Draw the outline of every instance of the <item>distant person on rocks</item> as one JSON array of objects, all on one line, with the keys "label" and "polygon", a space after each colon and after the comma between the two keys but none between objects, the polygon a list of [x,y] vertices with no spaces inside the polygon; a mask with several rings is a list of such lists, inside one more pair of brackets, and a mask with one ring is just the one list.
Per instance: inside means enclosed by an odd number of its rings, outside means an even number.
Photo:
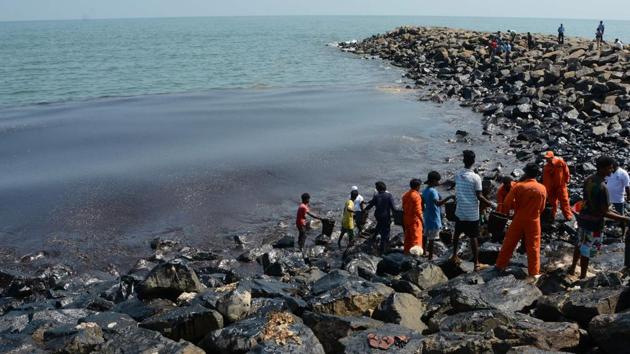
[{"label": "distant person on rocks", "polygon": [[[613,173],[605,179],[608,192],[609,200],[616,212],[620,215],[625,216],[625,208],[626,196],[630,196],[630,177],[627,171],[619,166],[619,163],[615,159],[613,167]],[[622,225],[622,235],[625,235],[625,224]]]},{"label": "distant person on rocks", "polygon": [[440,232],[442,228],[441,211],[441,206],[448,202],[450,200],[455,199],[454,194],[444,199],[441,198],[436,188],[439,185],[441,178],[440,174],[436,171],[431,171],[428,175],[426,183],[427,185],[422,194],[423,207],[424,229],[424,238],[428,244],[427,245],[428,258],[430,261],[433,257],[434,251],[434,241],[439,239]]},{"label": "distant person on rocks", "polygon": [[375,207],[374,216],[376,220],[375,238],[377,234],[381,236],[381,240],[379,250],[381,255],[383,254],[389,242],[390,229],[391,223],[391,216],[393,211],[396,210],[393,197],[387,190],[385,182],[380,181],[375,183],[377,193],[373,197],[368,203],[364,212],[368,212],[371,208]]},{"label": "distant person on rocks", "polygon": [[349,239],[348,243],[348,247],[351,247],[354,243],[354,218],[355,202],[359,194],[357,190],[352,190],[350,194],[350,199],[345,202],[342,217],[342,221],[341,232],[338,241],[338,245],[340,249],[341,247],[342,240],[345,234],[348,234]]},{"label": "distant person on rocks", "polygon": [[506,197],[516,183],[513,181],[512,177],[508,176],[504,176],[502,179],[502,183],[497,192],[497,212],[504,214],[508,214],[509,210],[505,210],[505,201]]},{"label": "distant person on rocks", "polygon": [[558,31],[558,43],[560,44],[564,44],[565,30],[565,29],[562,23],[557,31]]},{"label": "distant person on rocks", "polygon": [[490,45],[490,48],[491,58],[495,58],[493,57],[497,54],[498,48],[498,42],[496,38],[492,38]]},{"label": "distant person on rocks", "polygon": [[602,20],[600,22],[596,30],[596,40],[597,48],[599,49],[604,41],[604,37],[605,27]]},{"label": "distant person on rocks", "polygon": [[527,34],[527,41],[528,49],[530,50],[534,47],[534,43],[532,35],[529,31]]},{"label": "distant person on rocks", "polygon": [[307,192],[301,195],[301,199],[302,203],[298,207],[296,219],[296,226],[298,230],[298,245],[301,252],[304,247],[306,239],[307,220],[306,217],[307,215],[315,219],[322,220],[320,217],[315,215],[310,212],[310,196]]},{"label": "distant person on rocks", "polygon": [[404,253],[409,254],[413,247],[419,248],[416,255],[421,255],[424,253],[423,246],[423,219],[422,198],[420,194],[421,181],[417,179],[412,179],[410,182],[410,189],[402,197],[404,236]]},{"label": "distant person on rocks", "polygon": [[517,35],[518,34],[514,31],[510,31],[512,30],[508,31],[510,34],[510,40],[513,44],[515,42]]},{"label": "distant person on rocks", "polygon": [[617,38],[616,40],[615,38],[614,47],[617,49],[623,50],[624,49],[624,45],[622,41],[621,41]]},{"label": "distant person on rocks", "polygon": [[456,263],[461,263],[458,255],[459,241],[460,235],[464,234],[469,237],[473,255],[473,261],[475,265],[475,270],[479,270],[481,267],[479,260],[479,251],[478,238],[480,235],[480,213],[479,211],[480,201],[496,208],[496,204],[484,197],[482,193],[482,184],[481,177],[472,170],[475,160],[475,152],[466,149],[463,154],[464,169],[460,170],[455,177],[456,198],[457,202],[456,210],[455,214],[457,218],[453,242],[453,253],[451,260]]},{"label": "distant person on rocks", "polygon": [[505,56],[505,61],[506,63],[510,63],[512,48],[511,44],[509,42],[505,42],[504,46]]},{"label": "distant person on rocks", "polygon": [[579,278],[583,279],[586,277],[590,258],[594,256],[601,247],[603,239],[604,218],[608,218],[626,223],[630,222],[630,218],[618,214],[610,209],[609,193],[605,181],[606,177],[610,176],[613,172],[615,163],[613,159],[607,156],[602,156],[597,159],[596,164],[597,172],[585,179],[583,186],[583,206],[577,217],[578,229],[573,258],[573,262],[568,270],[569,274],[574,274],[579,261],[581,270]]},{"label": "distant person on rocks", "polygon": [[546,189],[542,184],[538,183],[536,179],[540,173],[539,167],[534,163],[529,163],[524,167],[525,179],[514,186],[506,196],[504,209],[509,211],[513,209],[514,213],[513,219],[508,229],[496,262],[496,266],[499,270],[503,270],[507,267],[514,250],[521,239],[524,239],[528,262],[528,272],[530,277],[538,277],[540,273],[540,258],[541,228],[540,217],[545,207],[546,195]]},{"label": "distant person on rocks", "polygon": [[354,217],[355,225],[358,230],[359,237],[362,233],[365,222],[365,215],[364,210],[366,204],[364,198],[358,191],[358,186],[352,186],[351,191],[357,191],[358,195],[356,199],[354,200],[355,204],[354,213]]},{"label": "distant person on rocks", "polygon": [[559,203],[565,219],[568,221],[573,219],[573,215],[569,199],[568,186],[570,179],[570,174],[569,169],[565,161],[561,157],[556,157],[552,151],[547,151],[544,156],[546,163],[544,167],[543,178],[543,183],[547,191],[547,199],[548,203],[551,207],[551,216],[553,221],[555,219]]}]

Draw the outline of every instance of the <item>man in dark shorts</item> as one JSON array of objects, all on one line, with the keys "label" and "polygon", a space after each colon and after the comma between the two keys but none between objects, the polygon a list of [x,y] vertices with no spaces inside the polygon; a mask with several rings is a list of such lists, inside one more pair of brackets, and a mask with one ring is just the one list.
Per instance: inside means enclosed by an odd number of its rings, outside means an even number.
[{"label": "man in dark shorts", "polygon": [[296,226],[298,230],[298,246],[300,251],[303,251],[306,239],[306,233],[307,223],[306,216],[308,215],[315,219],[321,220],[321,218],[311,213],[309,207],[310,200],[310,196],[307,192],[301,195],[301,199],[302,203],[298,207],[296,218]]},{"label": "man in dark shorts", "polygon": [[354,201],[355,203],[355,207],[353,216],[354,216],[355,225],[358,230],[358,236],[360,237],[362,233],[366,218],[366,215],[364,211],[366,203],[363,196],[359,192],[357,186],[352,186],[351,191],[357,191],[357,197]]},{"label": "man in dark shorts", "polygon": [[626,223],[630,222],[630,218],[618,214],[610,209],[610,205],[607,187],[605,181],[606,177],[610,176],[614,170],[614,160],[606,155],[598,158],[596,162],[597,172],[585,179],[583,186],[583,206],[577,218],[578,224],[578,237],[575,241],[575,246],[572,264],[568,270],[569,274],[574,274],[579,261],[581,266],[580,279],[586,278],[590,258],[597,254],[603,243],[603,238],[604,218],[608,218]]},{"label": "man in dark shorts", "polygon": [[479,270],[481,266],[479,261],[478,238],[480,235],[480,220],[479,205],[481,201],[496,209],[496,204],[483,196],[482,191],[482,184],[481,177],[472,170],[472,167],[475,162],[475,153],[469,150],[463,151],[463,160],[465,168],[459,171],[455,177],[455,182],[457,206],[455,214],[457,218],[453,242],[453,254],[451,260],[456,263],[460,262],[458,256],[459,240],[461,233],[469,237],[471,245],[475,270]]},{"label": "man in dark shorts", "polygon": [[393,211],[396,210],[393,197],[388,191],[384,182],[378,181],[375,185],[377,192],[369,202],[365,210],[366,213],[373,207],[375,207],[374,216],[376,220],[376,228],[374,238],[377,234],[381,236],[381,238],[379,250],[381,255],[384,254],[386,247],[389,242],[389,238],[391,223],[391,216]]}]

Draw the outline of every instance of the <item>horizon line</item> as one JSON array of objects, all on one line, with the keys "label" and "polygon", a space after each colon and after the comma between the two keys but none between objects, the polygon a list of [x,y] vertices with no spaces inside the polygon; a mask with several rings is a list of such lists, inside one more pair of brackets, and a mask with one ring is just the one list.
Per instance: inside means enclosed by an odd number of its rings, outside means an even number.
[{"label": "horizon line", "polygon": [[608,19],[590,18],[568,17],[564,18],[554,17],[540,17],[518,16],[475,16],[453,15],[413,15],[391,14],[380,15],[368,14],[276,14],[254,15],[227,15],[216,15],[198,16],[194,15],[186,16],[141,16],[137,17],[133,16],[127,17],[93,17],[85,16],[81,18],[45,19],[34,19],[0,20],[0,23],[34,22],[90,21],[113,20],[130,20],[153,19],[178,19],[201,18],[234,18],[277,17],[406,17],[459,18],[468,18],[491,19],[503,18],[512,19],[534,19],[557,20],[565,20],[622,21],[630,21],[630,19]]}]

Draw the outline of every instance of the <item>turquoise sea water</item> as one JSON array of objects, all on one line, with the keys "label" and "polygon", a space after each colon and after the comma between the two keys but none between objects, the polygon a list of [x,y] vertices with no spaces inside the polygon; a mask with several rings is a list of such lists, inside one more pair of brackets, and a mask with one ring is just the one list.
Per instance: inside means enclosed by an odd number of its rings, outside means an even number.
[{"label": "turquoise sea water", "polygon": [[[0,107],[78,100],[102,97],[184,92],[201,92],[213,89],[288,87],[318,85],[357,85],[391,80],[388,72],[365,69],[365,65],[350,55],[341,54],[327,43],[361,38],[402,25],[420,25],[443,26],[491,31],[511,29],[522,33],[527,31],[555,33],[559,22],[564,22],[568,35],[592,37],[597,24],[596,20],[565,20],[502,18],[412,17],[340,17],[227,17],[29,22],[0,22]],[[607,21],[607,38],[620,37],[630,43],[630,21]]]}]

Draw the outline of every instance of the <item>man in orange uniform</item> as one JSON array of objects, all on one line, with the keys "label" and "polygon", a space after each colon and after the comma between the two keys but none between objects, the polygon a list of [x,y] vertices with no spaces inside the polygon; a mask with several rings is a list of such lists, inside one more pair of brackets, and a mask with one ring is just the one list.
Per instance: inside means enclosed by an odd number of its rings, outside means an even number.
[{"label": "man in orange uniform", "polygon": [[566,220],[573,220],[573,215],[569,200],[568,189],[568,185],[570,178],[570,173],[567,164],[563,159],[556,157],[552,151],[547,151],[544,156],[548,164],[544,165],[543,182],[547,192],[547,199],[552,208],[551,213],[553,219],[555,219],[559,201],[562,212]]},{"label": "man in orange uniform", "polygon": [[505,199],[507,195],[515,184],[510,176],[504,176],[502,179],[502,184],[499,188],[497,192],[497,212],[504,214],[508,214],[510,210],[505,210],[504,205]]},{"label": "man in orange uniform", "polygon": [[410,251],[414,246],[418,246],[421,248],[423,244],[423,220],[422,199],[419,192],[421,185],[421,181],[417,179],[412,179],[410,182],[410,190],[404,194],[402,198],[403,210],[404,240],[404,253],[408,255]]},{"label": "man in orange uniform", "polygon": [[509,227],[504,241],[497,259],[496,266],[500,271],[506,268],[516,246],[519,241],[524,238],[528,261],[528,272],[531,277],[536,277],[540,272],[540,252],[541,232],[540,217],[545,207],[546,193],[545,187],[535,180],[540,171],[536,164],[530,163],[524,169],[525,175],[525,179],[514,186],[506,198],[505,203],[505,207],[508,211],[514,209],[514,215],[512,223]]}]

